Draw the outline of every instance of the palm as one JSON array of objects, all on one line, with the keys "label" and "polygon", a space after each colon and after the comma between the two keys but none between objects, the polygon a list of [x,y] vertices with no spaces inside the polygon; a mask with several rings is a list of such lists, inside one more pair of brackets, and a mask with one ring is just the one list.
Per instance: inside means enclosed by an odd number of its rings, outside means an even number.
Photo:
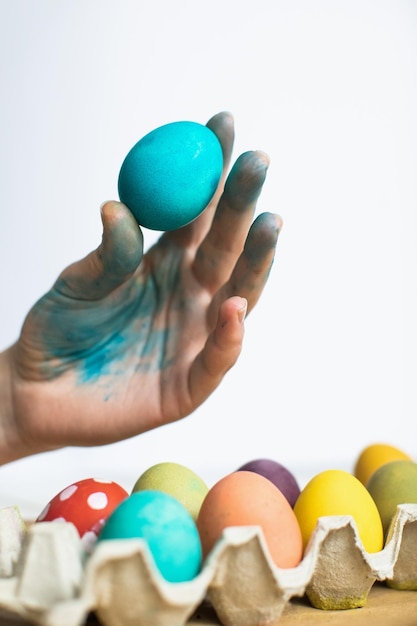
[{"label": "palm", "polygon": [[[41,449],[58,446],[99,444],[121,439],[188,415],[213,391],[239,355],[243,333],[238,314],[246,298],[249,311],[260,296],[272,262],[280,221],[272,214],[261,215],[251,227],[255,206],[267,169],[267,158],[259,153],[247,153],[239,159],[230,174],[223,194],[221,189],[203,214],[189,226],[163,236],[142,258],[142,235],[126,206],[109,202],[103,209],[104,232],[102,245],[87,257],[66,269],[58,279],[53,289],[40,300],[28,315],[19,342],[12,348],[18,379],[15,395],[18,424]],[[222,142],[226,165],[229,161],[233,140],[233,127],[229,116],[220,113],[208,123]]]}]

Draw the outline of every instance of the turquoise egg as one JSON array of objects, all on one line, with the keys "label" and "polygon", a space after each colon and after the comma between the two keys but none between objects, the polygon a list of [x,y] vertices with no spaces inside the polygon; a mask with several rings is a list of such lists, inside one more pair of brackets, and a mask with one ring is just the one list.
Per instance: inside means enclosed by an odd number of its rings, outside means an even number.
[{"label": "turquoise egg", "polygon": [[144,490],[132,494],[118,505],[107,519],[99,535],[97,544],[104,540],[127,539],[139,538],[145,540],[156,566],[164,578],[170,582],[182,582],[192,580],[200,572],[202,560],[202,547],[197,527],[191,515],[183,505],[172,496],[159,491],[149,490]]},{"label": "turquoise egg", "polygon": [[209,128],[196,122],[178,121],[158,127],[146,135],[135,144],[127,155],[121,166],[118,181],[119,198],[131,211],[140,225],[153,230],[168,231],[177,229],[193,221],[205,209],[212,198],[220,181],[223,167],[223,158],[221,145],[216,135]]}]

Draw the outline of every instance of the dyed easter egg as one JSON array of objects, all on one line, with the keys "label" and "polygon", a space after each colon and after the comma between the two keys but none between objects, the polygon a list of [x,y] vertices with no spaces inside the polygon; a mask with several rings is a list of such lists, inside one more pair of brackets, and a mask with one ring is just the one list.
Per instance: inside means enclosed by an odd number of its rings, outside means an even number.
[{"label": "dyed easter egg", "polygon": [[375,503],[364,485],[354,476],[348,472],[341,470],[325,470],[312,478],[302,490],[294,506],[294,511],[301,529],[304,547],[306,547],[320,517],[327,516],[351,516],[355,522],[359,536],[365,549],[370,553],[381,551],[383,544],[383,531],[381,519]]},{"label": "dyed easter egg", "polygon": [[383,465],[389,462],[397,460],[412,460],[409,455],[402,450],[392,445],[384,443],[373,443],[364,448],[359,455],[354,466],[354,475],[366,486],[373,473]]},{"label": "dyed easter egg", "polygon": [[203,549],[203,556],[207,556],[221,537],[225,528],[235,526],[257,526],[261,528],[265,541],[272,559],[278,567],[285,568],[295,567],[302,559],[302,540],[300,528],[294,512],[285,496],[275,486],[270,480],[254,472],[239,470],[220,479],[209,491],[201,507],[197,522]]},{"label": "dyed easter egg", "polygon": [[399,504],[417,504],[417,463],[409,460],[397,460],[385,464],[375,471],[372,475],[367,484],[367,489],[375,502],[381,516],[385,534],[387,534],[392,520]]},{"label": "dyed easter egg", "polygon": [[292,507],[294,506],[300,492],[300,488],[296,479],[292,473],[285,467],[279,463],[271,459],[262,459],[264,458],[250,461],[241,466],[238,471],[251,471],[259,474],[270,480],[284,495]]},{"label": "dyed easter egg", "polygon": [[118,506],[108,518],[99,535],[98,541],[140,538],[144,540],[158,570],[165,579],[171,582],[182,582],[191,580],[200,572],[202,557],[201,544],[196,524],[187,510],[177,499],[163,492],[154,490],[146,490],[133,493]]},{"label": "dyed easter egg", "polygon": [[86,551],[90,550],[107,518],[120,502],[126,499],[129,494],[124,488],[115,482],[92,478],[87,478],[69,485],[52,498],[37,518],[35,522],[62,521],[71,522],[76,527]]},{"label": "dyed easter egg", "polygon": [[146,135],[135,144],[124,159],[119,173],[118,186],[120,200],[130,209],[139,224],[152,230],[169,231],[177,229],[193,221],[206,207],[214,195],[221,177],[223,166],[222,148],[216,135],[207,127],[196,122],[180,121],[160,126]]},{"label": "dyed easter egg", "polygon": [[208,487],[204,481],[194,472],[186,466],[177,463],[169,462],[161,462],[147,469],[137,480],[133,488],[132,492],[147,490],[157,490],[171,495],[181,502],[189,512],[195,521],[196,521],[201,505],[208,491]]}]

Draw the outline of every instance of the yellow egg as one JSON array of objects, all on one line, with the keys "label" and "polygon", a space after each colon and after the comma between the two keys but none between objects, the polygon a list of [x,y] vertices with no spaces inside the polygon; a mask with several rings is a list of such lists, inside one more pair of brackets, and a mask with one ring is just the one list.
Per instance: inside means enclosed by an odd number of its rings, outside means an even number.
[{"label": "yellow egg", "polygon": [[147,469],[137,480],[132,490],[134,492],[145,490],[156,490],[169,494],[181,502],[189,512],[195,521],[196,521],[201,505],[208,491],[208,486],[196,473],[186,466],[172,462],[161,462]]},{"label": "yellow egg", "polygon": [[366,551],[370,553],[381,551],[383,544],[383,531],[381,519],[375,503],[366,488],[358,479],[348,472],[341,470],[326,470],[314,476],[301,492],[295,504],[294,510],[300,526],[303,538],[303,544],[305,548],[316,526],[318,519],[323,516],[331,516],[350,515],[355,521],[359,536]]},{"label": "yellow egg", "polygon": [[383,443],[373,443],[362,450],[356,461],[353,474],[366,486],[373,473],[383,465],[392,461],[399,460],[411,460],[410,456],[400,449],[389,444]]}]

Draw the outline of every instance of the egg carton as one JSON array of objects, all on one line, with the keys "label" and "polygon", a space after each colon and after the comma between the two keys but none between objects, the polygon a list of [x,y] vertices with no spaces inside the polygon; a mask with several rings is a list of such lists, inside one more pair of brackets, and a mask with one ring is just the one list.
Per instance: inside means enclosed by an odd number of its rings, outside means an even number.
[{"label": "egg carton", "polygon": [[85,555],[76,528],[69,522],[41,522],[26,526],[17,507],[0,509],[0,612],[42,626],[82,626],[92,611],[104,626],[184,626],[203,602],[210,602],[223,626],[273,626],[279,623],[283,611],[292,598],[306,595],[313,607],[324,609],[344,609],[364,606],[373,584],[378,580],[395,589],[417,590],[417,504],[398,505],[384,548],[379,553],[367,553],[361,541],[353,518],[349,516],[328,516],[319,519],[301,562],[297,567],[286,569],[277,567],[271,559],[260,527],[228,527],[206,560],[200,574],[190,582],[170,583],[163,579],[156,568],[145,543],[139,539],[105,541],[98,543],[90,556]]}]

